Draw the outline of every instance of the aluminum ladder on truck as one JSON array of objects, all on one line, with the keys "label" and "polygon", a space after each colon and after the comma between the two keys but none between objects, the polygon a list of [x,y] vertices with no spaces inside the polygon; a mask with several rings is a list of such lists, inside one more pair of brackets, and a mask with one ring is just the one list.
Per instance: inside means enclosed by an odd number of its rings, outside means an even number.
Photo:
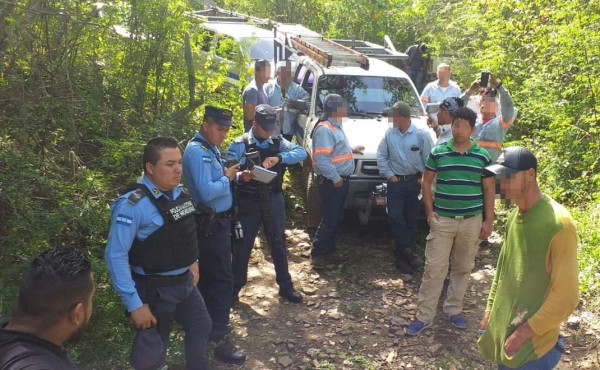
[{"label": "aluminum ladder on truck", "polygon": [[294,53],[305,55],[309,57],[325,67],[331,67],[332,65],[343,66],[358,66],[367,70],[369,69],[369,59],[365,54],[342,45],[324,37],[300,25],[294,24],[279,24],[274,26],[275,46],[275,61],[280,60],[286,60]]}]

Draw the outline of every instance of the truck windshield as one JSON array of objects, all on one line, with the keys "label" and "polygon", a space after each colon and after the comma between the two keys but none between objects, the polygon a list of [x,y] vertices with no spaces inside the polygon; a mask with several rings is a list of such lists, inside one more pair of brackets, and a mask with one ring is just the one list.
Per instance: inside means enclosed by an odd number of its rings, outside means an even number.
[{"label": "truck windshield", "polygon": [[349,107],[349,113],[357,115],[382,114],[384,108],[390,107],[399,100],[411,105],[413,115],[425,115],[419,99],[409,81],[403,78],[358,76],[328,75],[320,77],[318,84],[318,110],[322,110],[322,104],[324,97],[331,93],[339,94],[347,100]]}]

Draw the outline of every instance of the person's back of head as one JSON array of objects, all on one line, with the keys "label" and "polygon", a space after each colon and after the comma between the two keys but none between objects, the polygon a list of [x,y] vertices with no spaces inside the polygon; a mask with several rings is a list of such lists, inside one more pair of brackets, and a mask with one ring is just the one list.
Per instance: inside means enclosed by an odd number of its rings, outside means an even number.
[{"label": "person's back of head", "polygon": [[76,321],[72,326],[70,333],[64,333],[65,341],[73,338],[82,331],[91,316],[94,287],[91,265],[84,252],[78,249],[66,247],[47,250],[34,259],[25,273],[21,284],[16,307],[11,318],[11,324],[28,327],[32,333],[47,331],[64,321]]}]

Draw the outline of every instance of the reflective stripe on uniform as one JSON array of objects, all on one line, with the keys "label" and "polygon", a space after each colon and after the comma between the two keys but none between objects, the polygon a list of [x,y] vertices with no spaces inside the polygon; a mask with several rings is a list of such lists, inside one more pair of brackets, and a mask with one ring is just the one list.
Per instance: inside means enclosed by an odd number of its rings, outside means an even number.
[{"label": "reflective stripe on uniform", "polygon": [[326,127],[333,132],[336,132],[337,130],[330,122],[326,121],[323,121],[318,124]]},{"label": "reflective stripe on uniform", "polygon": [[323,147],[325,148],[315,148],[314,151],[314,155],[331,155],[333,152],[333,148],[327,148]]},{"label": "reflective stripe on uniform", "polygon": [[351,152],[347,154],[335,157],[333,157],[331,161],[333,164],[337,164],[342,163],[353,160],[353,156]]}]

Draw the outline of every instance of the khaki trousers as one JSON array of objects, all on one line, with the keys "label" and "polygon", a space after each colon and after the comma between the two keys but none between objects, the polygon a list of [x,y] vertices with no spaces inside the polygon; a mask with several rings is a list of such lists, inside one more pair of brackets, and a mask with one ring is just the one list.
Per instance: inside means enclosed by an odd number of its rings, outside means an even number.
[{"label": "khaki trousers", "polygon": [[449,316],[461,313],[463,308],[462,302],[468,286],[470,274],[474,265],[476,255],[478,250],[479,238],[482,222],[482,214],[464,219],[458,219],[442,217],[438,220],[432,219],[430,226],[430,232],[427,238],[425,255],[426,259],[424,273],[418,296],[418,304],[417,319],[427,324],[431,323],[435,317],[436,309],[446,276],[450,266],[450,281],[446,299],[443,306],[444,312]]}]

